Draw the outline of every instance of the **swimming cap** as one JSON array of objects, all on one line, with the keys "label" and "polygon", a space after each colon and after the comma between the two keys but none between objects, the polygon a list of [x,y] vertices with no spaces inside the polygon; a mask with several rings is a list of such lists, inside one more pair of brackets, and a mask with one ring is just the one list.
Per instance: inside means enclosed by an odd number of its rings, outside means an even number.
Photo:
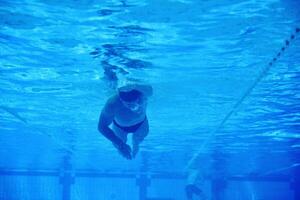
[{"label": "swimming cap", "polygon": [[132,89],[134,90],[126,91],[119,91],[119,95],[122,100],[127,102],[131,102],[136,100],[141,96],[141,92],[138,91],[138,90]]}]

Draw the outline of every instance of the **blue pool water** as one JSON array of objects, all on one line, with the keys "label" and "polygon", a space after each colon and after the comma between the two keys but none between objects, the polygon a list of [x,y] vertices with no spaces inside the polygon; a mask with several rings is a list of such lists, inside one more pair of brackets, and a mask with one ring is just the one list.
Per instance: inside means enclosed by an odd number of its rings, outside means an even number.
[{"label": "blue pool water", "polygon": [[[218,1],[196,0],[73,0],[0,0],[0,199],[7,200],[86,200],[186,200],[185,190],[191,170],[196,170],[200,175],[197,185],[209,200],[300,200],[300,193],[300,86],[300,0],[224,0]],[[99,115],[106,101],[115,89],[126,82],[137,82],[153,86],[153,96],[149,98],[147,114],[150,126],[150,132],[141,145],[139,155],[133,160],[125,160],[108,141],[97,130]],[[193,199],[205,199],[195,195]]]}]

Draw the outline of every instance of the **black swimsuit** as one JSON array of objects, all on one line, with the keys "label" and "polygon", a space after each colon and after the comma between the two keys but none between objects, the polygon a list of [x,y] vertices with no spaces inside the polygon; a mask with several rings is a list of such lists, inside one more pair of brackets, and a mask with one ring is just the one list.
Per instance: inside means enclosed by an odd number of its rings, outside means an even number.
[{"label": "black swimsuit", "polygon": [[142,124],[143,123],[146,121],[147,117],[145,117],[144,120],[134,125],[130,126],[122,126],[118,124],[115,120],[113,120],[113,124],[117,126],[119,128],[128,133],[132,133],[137,131],[138,129]]}]

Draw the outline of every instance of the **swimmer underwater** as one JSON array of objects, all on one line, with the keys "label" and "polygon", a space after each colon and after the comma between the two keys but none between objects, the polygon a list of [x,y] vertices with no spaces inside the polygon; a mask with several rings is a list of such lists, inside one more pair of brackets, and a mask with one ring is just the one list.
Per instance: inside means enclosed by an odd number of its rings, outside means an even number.
[{"label": "swimmer underwater", "polygon": [[[144,139],[147,135],[149,131],[149,127],[148,120],[146,115],[147,101],[148,97],[152,96],[153,91],[152,87],[148,85],[136,84],[131,84],[118,88],[117,93],[110,97],[107,101],[101,112],[99,119],[98,128],[99,132],[109,140],[113,143],[114,147],[118,150],[121,155],[127,159],[131,159],[135,157],[139,150],[139,145]],[[132,149],[127,143],[127,137],[129,133],[132,133]]]}]

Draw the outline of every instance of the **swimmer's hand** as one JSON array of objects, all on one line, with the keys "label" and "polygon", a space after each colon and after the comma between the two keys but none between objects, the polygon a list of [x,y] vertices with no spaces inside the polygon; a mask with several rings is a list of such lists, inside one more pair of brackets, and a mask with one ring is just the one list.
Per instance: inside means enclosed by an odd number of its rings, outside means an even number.
[{"label": "swimmer's hand", "polygon": [[118,145],[115,145],[121,155],[127,159],[130,160],[132,159],[131,153],[131,149],[130,146],[125,143],[122,143]]}]

